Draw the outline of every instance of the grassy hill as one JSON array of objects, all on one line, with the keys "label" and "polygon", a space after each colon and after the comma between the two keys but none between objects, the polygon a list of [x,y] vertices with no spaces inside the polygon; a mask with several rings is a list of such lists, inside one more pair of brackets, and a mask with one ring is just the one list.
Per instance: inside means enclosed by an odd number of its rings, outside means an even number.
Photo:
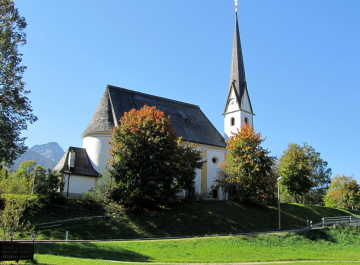
[{"label": "grassy hill", "polygon": [[[280,234],[270,234],[254,236],[244,236],[208,237],[184,239],[156,240],[115,241],[83,243],[70,243],[36,244],[36,258],[39,264],[110,264],[111,260],[124,262],[128,261],[146,264],[153,262],[174,264],[178,263],[183,264],[195,263],[200,264],[214,264],[248,262],[272,262],[271,264],[283,264],[290,260],[294,264],[325,264],[336,264],[360,261],[360,248],[359,229],[355,227],[344,227],[337,229],[315,229],[299,234],[286,233]],[[328,261],[336,261],[336,263]]]},{"label": "grassy hill", "polygon": [[[77,221],[68,223],[60,227],[55,227],[37,231],[38,235],[37,239],[65,239],[65,231],[69,231],[69,239],[119,239],[186,236],[194,236],[269,231],[274,231],[278,229],[278,216],[277,205],[266,207],[254,206],[236,202],[220,201],[202,201],[200,202],[183,202],[169,208],[139,213],[122,213],[119,217],[101,221],[97,219]],[[294,204],[281,204],[282,226],[284,230],[301,228],[306,226],[308,219],[314,222],[320,222],[322,217],[353,215],[360,212],[343,209],[338,209],[318,206]],[[46,208],[31,211],[26,217],[34,224],[91,215],[98,215],[95,213],[87,213],[77,210]],[[76,208],[82,206],[78,204]]]}]

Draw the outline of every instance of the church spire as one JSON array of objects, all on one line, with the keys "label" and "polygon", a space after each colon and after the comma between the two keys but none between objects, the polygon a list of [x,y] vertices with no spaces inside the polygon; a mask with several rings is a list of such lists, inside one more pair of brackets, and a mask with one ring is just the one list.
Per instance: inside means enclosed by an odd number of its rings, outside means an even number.
[{"label": "church spire", "polygon": [[230,74],[230,81],[229,88],[233,87],[235,91],[239,104],[241,104],[241,100],[244,94],[246,87],[246,82],[245,71],[242,52],[238,22],[238,20],[237,5],[236,4],[235,28],[233,45],[232,54],[232,58]]},{"label": "church spire", "polygon": [[230,81],[227,99],[225,107],[224,116],[224,122],[225,140],[227,141],[236,131],[241,129],[244,124],[248,124],[253,126],[253,117],[254,115],[247,87],[243,57],[240,39],[239,27],[238,23],[237,0],[235,0],[235,25],[234,38],[232,52],[232,57],[230,73]]}]

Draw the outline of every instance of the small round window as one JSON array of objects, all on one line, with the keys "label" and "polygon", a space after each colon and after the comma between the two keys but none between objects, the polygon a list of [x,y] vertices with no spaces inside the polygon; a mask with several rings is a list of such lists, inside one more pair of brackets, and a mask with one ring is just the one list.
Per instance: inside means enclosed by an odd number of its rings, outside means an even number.
[{"label": "small round window", "polygon": [[218,157],[215,157],[215,155],[212,159],[212,161],[214,164],[218,164],[219,162],[219,161]]}]

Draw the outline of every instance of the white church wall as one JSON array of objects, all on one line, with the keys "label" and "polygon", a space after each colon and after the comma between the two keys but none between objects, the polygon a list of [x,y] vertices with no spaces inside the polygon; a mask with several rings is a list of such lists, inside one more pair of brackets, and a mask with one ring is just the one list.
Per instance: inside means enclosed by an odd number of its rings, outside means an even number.
[{"label": "white church wall", "polygon": [[194,188],[195,186],[195,192],[197,193],[201,193],[201,169],[197,169],[195,170],[196,174]]},{"label": "white church wall", "polygon": [[211,191],[214,187],[215,181],[217,178],[218,167],[220,162],[224,161],[224,150],[213,149],[209,149],[207,153],[208,157],[207,168],[207,189]]},{"label": "white church wall", "polygon": [[243,111],[241,114],[241,126],[244,126],[245,124],[245,119],[247,119],[248,124],[252,125],[253,127],[253,115],[249,113]]},{"label": "white church wall", "polygon": [[95,170],[101,174],[103,174],[104,173],[107,162],[107,160],[111,158],[109,150],[111,147],[108,142],[109,140],[110,142],[110,135],[109,135],[103,134],[105,135],[96,135],[86,136],[83,140],[83,148],[85,148]]},{"label": "white church wall", "polygon": [[249,112],[251,112],[250,103],[249,97],[248,96],[246,92],[244,94],[242,106],[242,110]]},{"label": "white church wall", "polygon": [[[253,125],[253,115],[250,113],[243,111],[237,111],[229,113],[228,113],[224,115],[224,135],[225,141],[228,141],[231,136],[235,133],[236,133],[238,128],[240,129],[245,123],[245,118],[247,119],[248,123],[249,124]],[[232,125],[231,119],[234,118],[234,125]]]},{"label": "white church wall", "polygon": [[64,175],[64,191],[63,193],[65,197],[71,197],[69,198],[79,197],[85,192],[90,190],[95,187],[96,183],[96,179],[95,177],[91,177],[75,175]]},{"label": "white church wall", "polygon": [[[241,125],[239,125],[241,120],[240,112],[238,111],[230,113],[226,114],[225,113],[224,122],[224,134],[225,141],[228,141],[231,136],[237,131],[238,130],[236,129],[241,127]],[[231,119],[234,119],[234,125],[231,124]]]}]

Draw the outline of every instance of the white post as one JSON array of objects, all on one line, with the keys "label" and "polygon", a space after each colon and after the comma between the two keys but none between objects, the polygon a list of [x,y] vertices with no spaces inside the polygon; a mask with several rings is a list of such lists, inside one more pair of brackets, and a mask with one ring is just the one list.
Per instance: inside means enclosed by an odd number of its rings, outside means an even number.
[{"label": "white post", "polygon": [[66,242],[68,242],[68,231],[66,231]]},{"label": "white post", "polygon": [[279,226],[279,230],[281,230],[281,220],[280,205],[280,188],[279,184],[281,179],[283,178],[281,177],[280,177],[277,179],[278,183],[278,216]]}]

